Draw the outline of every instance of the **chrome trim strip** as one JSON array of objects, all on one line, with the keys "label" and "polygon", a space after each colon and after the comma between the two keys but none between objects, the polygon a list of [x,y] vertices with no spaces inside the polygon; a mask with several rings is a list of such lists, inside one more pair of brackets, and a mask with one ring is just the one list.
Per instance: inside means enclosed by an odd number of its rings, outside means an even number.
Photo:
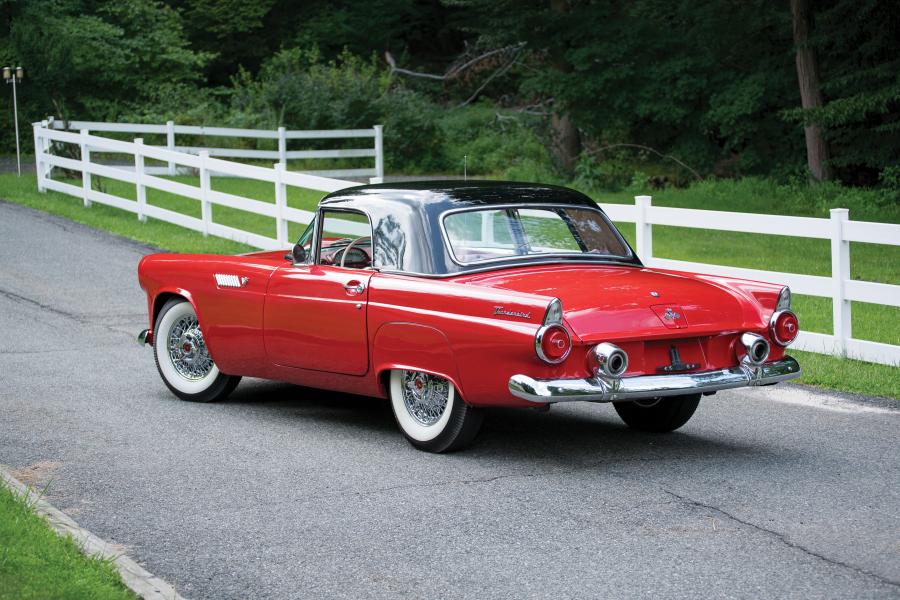
[{"label": "chrome trim strip", "polygon": [[508,389],[513,396],[532,402],[544,404],[569,401],[615,402],[716,391],[748,386],[769,385],[801,376],[801,368],[797,361],[788,355],[782,359],[756,366],[746,363],[731,368],[687,374],[656,375],[616,378],[600,376],[584,379],[569,379],[539,380],[520,373],[509,378]]},{"label": "chrome trim strip", "polygon": [[[445,273],[424,273],[412,271],[404,271],[393,269],[377,269],[380,273],[435,279],[445,279],[498,270],[522,267],[521,268],[545,265],[558,265],[562,266],[575,265],[620,266],[644,269],[644,265],[638,262],[630,262],[607,260],[599,257],[595,259],[569,259],[555,258],[551,260],[525,260],[513,263],[493,264],[476,269],[472,268]],[[539,255],[534,255],[535,259]]]}]

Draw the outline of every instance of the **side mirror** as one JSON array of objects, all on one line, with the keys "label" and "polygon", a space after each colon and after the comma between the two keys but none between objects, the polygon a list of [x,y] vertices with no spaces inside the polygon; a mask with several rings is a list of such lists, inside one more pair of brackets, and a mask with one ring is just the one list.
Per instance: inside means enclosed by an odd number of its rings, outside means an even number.
[{"label": "side mirror", "polygon": [[292,250],[292,256],[294,264],[303,263],[307,261],[308,257],[308,253],[306,249],[300,244],[296,244]]}]

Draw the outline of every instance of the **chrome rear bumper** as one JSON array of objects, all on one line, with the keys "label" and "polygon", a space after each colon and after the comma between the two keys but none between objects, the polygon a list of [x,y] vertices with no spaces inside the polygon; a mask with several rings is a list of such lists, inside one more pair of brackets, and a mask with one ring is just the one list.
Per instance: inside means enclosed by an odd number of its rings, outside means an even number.
[{"label": "chrome rear bumper", "polygon": [[511,377],[508,384],[509,391],[518,398],[537,403],[550,403],[572,401],[615,402],[658,397],[710,392],[741,387],[767,385],[799,377],[802,371],[797,361],[788,355],[780,360],[769,362],[756,366],[746,363],[730,368],[718,370],[684,374],[654,375],[614,378],[600,376],[584,379],[569,379],[539,380],[520,374]]}]

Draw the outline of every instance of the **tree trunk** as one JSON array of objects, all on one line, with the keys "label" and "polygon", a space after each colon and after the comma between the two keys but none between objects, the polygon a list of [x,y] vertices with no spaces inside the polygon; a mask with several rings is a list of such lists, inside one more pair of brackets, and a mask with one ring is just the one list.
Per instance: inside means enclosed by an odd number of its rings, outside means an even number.
[{"label": "tree trunk", "polygon": [[561,114],[554,112],[551,117],[551,123],[553,139],[552,149],[559,166],[566,173],[571,175],[581,150],[581,141],[579,131],[567,114]]},{"label": "tree trunk", "polygon": [[[809,0],[791,0],[791,9],[793,17],[793,37],[796,50],[796,66],[802,106],[805,109],[821,107],[824,103],[820,88],[819,76],[815,52],[808,42],[811,18],[809,4]],[[807,153],[808,167],[812,178],[817,181],[829,180],[831,176],[829,164],[829,151],[820,124],[808,123],[805,127],[805,138]]]},{"label": "tree trunk", "polygon": [[[565,173],[571,175],[581,151],[581,142],[580,133],[568,114],[559,111],[565,108],[557,105],[551,117],[552,150],[559,168]],[[552,67],[564,73],[571,73],[572,67],[565,55],[566,47],[557,43],[550,46],[549,51]],[[563,14],[570,12],[571,8],[568,0],[550,0],[551,10],[556,13]]]}]

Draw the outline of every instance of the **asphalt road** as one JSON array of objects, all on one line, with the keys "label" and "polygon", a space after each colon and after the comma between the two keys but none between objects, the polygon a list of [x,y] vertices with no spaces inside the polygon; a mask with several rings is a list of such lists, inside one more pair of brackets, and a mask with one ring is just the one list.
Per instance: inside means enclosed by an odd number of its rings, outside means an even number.
[{"label": "asphalt road", "polygon": [[413,450],[398,434],[387,402],[252,380],[244,382],[226,402],[207,405],[181,402],[169,393],[157,376],[150,349],[136,346],[133,336],[145,326],[145,300],[134,275],[137,262],[148,248],[27,209],[0,202],[0,461],[47,490],[49,500],[100,537],[122,545],[133,558],[192,598],[342,597],[347,598],[656,598],[900,598],[900,411],[890,402],[814,393],[797,386],[727,392],[704,400],[691,423],[675,434],[656,436],[626,430],[610,406],[579,404],[555,407],[550,412],[492,411],[474,449],[440,457]]}]

